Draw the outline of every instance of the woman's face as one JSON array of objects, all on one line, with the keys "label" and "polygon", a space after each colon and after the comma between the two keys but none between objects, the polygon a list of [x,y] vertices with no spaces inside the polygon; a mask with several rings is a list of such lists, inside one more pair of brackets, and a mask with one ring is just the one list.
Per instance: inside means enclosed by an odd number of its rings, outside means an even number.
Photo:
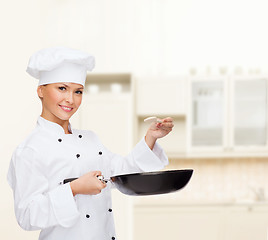
[{"label": "woman's face", "polygon": [[83,87],[82,85],[74,83],[53,83],[48,85],[39,86],[37,90],[38,94],[42,101],[42,105],[43,107],[41,116],[50,121],[55,122],[60,124],[63,121],[69,120],[72,115],[77,111],[82,101]]}]

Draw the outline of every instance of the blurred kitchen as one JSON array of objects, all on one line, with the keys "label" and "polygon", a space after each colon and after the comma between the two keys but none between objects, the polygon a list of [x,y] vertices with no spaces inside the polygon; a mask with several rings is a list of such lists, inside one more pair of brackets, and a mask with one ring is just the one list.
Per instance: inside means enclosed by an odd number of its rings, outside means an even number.
[{"label": "blurred kitchen", "polygon": [[34,127],[41,108],[36,92],[37,84],[25,71],[30,54],[42,48],[53,46],[66,46],[87,51],[96,57],[96,69],[88,75],[82,107],[71,122],[76,128],[91,129],[95,131],[110,150],[125,155],[145,133],[146,129],[143,119],[150,116],[173,117],[175,126],[171,135],[160,141],[170,160],[170,164],[166,169],[194,169],[194,174],[188,185],[180,191],[171,194],[143,197],[128,197],[114,190],[113,195],[117,235],[119,240],[177,239],[198,240],[266,240],[268,225],[268,114],[267,110],[268,72],[268,51],[267,14],[268,4],[266,0],[246,1],[242,0],[77,0],[11,0],[1,2],[0,12],[1,42],[1,135],[0,145],[1,157],[1,196],[0,200],[1,212],[0,225],[1,239],[37,239],[38,232],[24,232],[18,225],[14,216],[12,192],[7,183],[6,176],[12,152]]}]

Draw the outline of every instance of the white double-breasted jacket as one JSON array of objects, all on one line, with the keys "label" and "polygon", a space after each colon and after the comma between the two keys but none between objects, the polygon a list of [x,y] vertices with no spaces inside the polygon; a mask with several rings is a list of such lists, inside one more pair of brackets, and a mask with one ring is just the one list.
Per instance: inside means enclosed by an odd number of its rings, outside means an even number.
[{"label": "white double-breasted jacket", "polygon": [[156,143],[153,150],[149,148],[143,139],[135,146],[128,156],[124,157],[114,154],[107,150],[93,132],[87,131],[76,130],[69,127],[72,134],[65,134],[63,128],[59,125],[39,117],[37,122],[37,126],[24,142],[17,147],[12,156],[8,173],[8,182],[13,190],[14,196],[15,214],[18,222],[21,227],[26,230],[41,230],[39,240],[116,240],[111,199],[111,184],[108,183],[101,193],[96,195],[83,195],[79,194],[74,197],[69,184],[60,184],[65,178],[78,177],[90,171],[100,170],[106,179],[114,175],[136,172],[160,170],[168,163],[167,157],[161,147]]}]

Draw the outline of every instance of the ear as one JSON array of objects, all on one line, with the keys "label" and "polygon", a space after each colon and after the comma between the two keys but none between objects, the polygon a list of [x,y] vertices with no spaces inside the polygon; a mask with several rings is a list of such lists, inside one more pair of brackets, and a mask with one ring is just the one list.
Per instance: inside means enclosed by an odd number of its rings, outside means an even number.
[{"label": "ear", "polygon": [[38,93],[39,98],[43,98],[43,86],[41,85],[42,86],[38,86],[37,91],[37,95]]}]

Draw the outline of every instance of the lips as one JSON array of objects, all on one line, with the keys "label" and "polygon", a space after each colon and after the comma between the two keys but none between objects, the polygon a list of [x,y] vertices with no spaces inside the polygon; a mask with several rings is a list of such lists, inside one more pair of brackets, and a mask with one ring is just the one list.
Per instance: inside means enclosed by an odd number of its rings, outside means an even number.
[{"label": "lips", "polygon": [[64,105],[59,105],[63,111],[64,110],[66,112],[71,112],[73,108],[72,107],[62,106]]}]

